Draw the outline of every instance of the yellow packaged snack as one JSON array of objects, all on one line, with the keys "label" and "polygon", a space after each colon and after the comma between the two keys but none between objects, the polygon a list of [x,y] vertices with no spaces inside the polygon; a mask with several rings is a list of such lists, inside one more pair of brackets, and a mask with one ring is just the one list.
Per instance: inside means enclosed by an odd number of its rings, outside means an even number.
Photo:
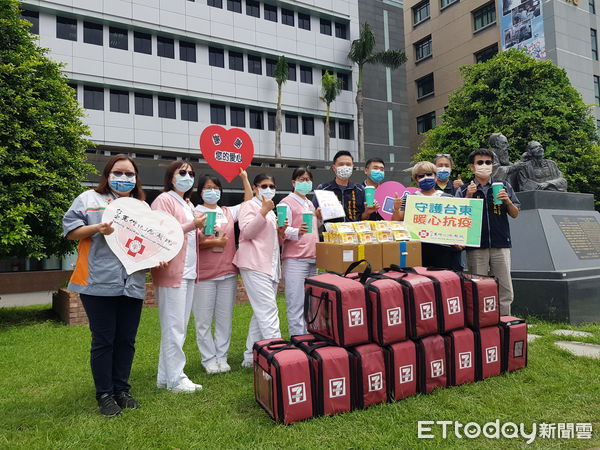
[{"label": "yellow packaged snack", "polygon": [[403,222],[397,221],[389,221],[388,223],[391,230],[394,231],[399,231],[406,230],[405,226],[404,226]]},{"label": "yellow packaged snack", "polygon": [[392,231],[394,238],[394,240],[398,241],[403,240],[410,240],[408,232],[405,230],[395,230],[393,231]]},{"label": "yellow packaged snack", "polygon": [[359,221],[361,222],[356,222],[352,223],[355,232],[359,233],[362,232],[368,232],[372,231],[370,226],[368,222],[364,221]]},{"label": "yellow packaged snack", "polygon": [[370,231],[365,231],[363,232],[359,232],[357,233],[358,237],[358,240],[360,244],[364,244],[377,243],[377,238],[374,232]]},{"label": "yellow packaged snack", "polygon": [[342,233],[354,233],[355,231],[354,227],[353,227],[352,223],[348,222],[339,222],[337,223],[332,223],[331,226],[333,232]]},{"label": "yellow packaged snack", "polygon": [[389,231],[377,231],[375,232],[376,236],[378,242],[388,242],[393,241],[395,240],[393,235],[391,231],[387,230]]},{"label": "yellow packaged snack", "polygon": [[387,221],[374,221],[376,222],[372,222],[372,226],[371,227],[373,231],[382,231],[387,232],[391,231],[391,227]]},{"label": "yellow packaged snack", "polygon": [[343,244],[357,244],[360,242],[356,233],[338,233],[339,240],[338,243]]}]

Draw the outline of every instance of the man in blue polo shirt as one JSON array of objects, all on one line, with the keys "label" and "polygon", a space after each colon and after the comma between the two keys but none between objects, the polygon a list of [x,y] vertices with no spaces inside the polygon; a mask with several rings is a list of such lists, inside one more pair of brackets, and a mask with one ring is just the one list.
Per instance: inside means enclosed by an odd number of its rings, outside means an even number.
[{"label": "man in blue polo shirt", "polygon": [[[363,186],[354,183],[350,181],[354,166],[352,154],[347,151],[338,151],[334,157],[331,168],[335,175],[335,179],[330,182],[321,184],[317,188],[317,190],[328,190],[333,191],[342,204],[346,214],[345,218],[334,219],[327,222],[339,222],[341,221],[352,222],[364,220],[368,220],[371,214],[377,211],[379,206],[376,201],[373,207],[367,207],[365,203],[365,195]],[[316,208],[319,206],[315,195],[313,202]]]},{"label": "man in blue polo shirt", "polygon": [[[470,153],[468,158],[471,170],[475,175],[474,180],[460,187],[456,193],[456,197],[483,199],[483,212],[481,232],[481,246],[477,248],[466,248],[468,271],[483,275],[491,274],[498,278],[499,285],[499,299],[501,315],[510,315],[511,304],[513,300],[513,291],[511,273],[511,262],[510,255],[511,241],[508,217],[516,218],[519,213],[520,204],[511,186],[507,181],[491,179],[494,154],[490,149],[479,149]],[[499,191],[498,198],[503,204],[494,204],[492,186],[493,182],[502,182],[505,188]]]}]

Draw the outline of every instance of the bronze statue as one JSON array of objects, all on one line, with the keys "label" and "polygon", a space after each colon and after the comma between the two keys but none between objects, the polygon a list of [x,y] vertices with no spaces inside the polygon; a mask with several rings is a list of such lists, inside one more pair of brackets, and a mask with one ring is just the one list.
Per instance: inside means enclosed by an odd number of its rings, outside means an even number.
[{"label": "bronze statue", "polygon": [[509,146],[507,138],[501,133],[493,133],[488,140],[490,148],[495,154],[493,165],[493,169],[492,178],[496,180],[506,180],[516,191],[516,174],[520,163],[512,164],[509,159],[509,154],[508,150]]},{"label": "bronze statue", "polygon": [[544,190],[567,191],[567,183],[554,161],[543,158],[544,154],[544,150],[541,144],[535,140],[528,143],[526,151],[523,155],[522,159],[518,164],[518,170],[516,173],[517,183],[516,190],[521,191]]}]

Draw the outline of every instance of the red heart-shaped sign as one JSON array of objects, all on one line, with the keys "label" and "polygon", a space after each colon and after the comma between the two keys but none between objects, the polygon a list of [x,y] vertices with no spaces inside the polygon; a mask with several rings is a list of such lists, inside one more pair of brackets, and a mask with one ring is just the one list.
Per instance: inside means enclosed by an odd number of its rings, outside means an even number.
[{"label": "red heart-shaped sign", "polygon": [[240,173],[240,168],[245,170],[250,164],[254,155],[254,146],[251,138],[244,130],[237,128],[233,128],[228,130],[218,125],[211,125],[204,129],[200,138],[200,149],[204,158],[212,169],[213,169],[230,182]]}]

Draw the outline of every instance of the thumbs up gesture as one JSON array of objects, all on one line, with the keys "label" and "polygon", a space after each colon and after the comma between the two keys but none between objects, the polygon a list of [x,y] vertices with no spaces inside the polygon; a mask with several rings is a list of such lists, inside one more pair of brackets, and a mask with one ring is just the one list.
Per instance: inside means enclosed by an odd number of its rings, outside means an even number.
[{"label": "thumbs up gesture", "polygon": [[467,198],[472,198],[472,197],[475,193],[477,189],[477,187],[473,180],[471,181],[468,186],[467,188],[466,195]]},{"label": "thumbs up gesture", "polygon": [[402,199],[397,192],[394,195],[393,207],[395,211],[399,211],[402,205]]},{"label": "thumbs up gesture", "polygon": [[267,215],[269,211],[273,210],[275,206],[273,201],[272,200],[268,200],[263,197],[262,198],[262,204],[261,209],[260,211],[263,216]]},{"label": "thumbs up gesture", "polygon": [[457,189],[461,187],[464,183],[461,178],[460,174],[458,174],[456,179],[453,181],[453,185],[455,189]]}]

